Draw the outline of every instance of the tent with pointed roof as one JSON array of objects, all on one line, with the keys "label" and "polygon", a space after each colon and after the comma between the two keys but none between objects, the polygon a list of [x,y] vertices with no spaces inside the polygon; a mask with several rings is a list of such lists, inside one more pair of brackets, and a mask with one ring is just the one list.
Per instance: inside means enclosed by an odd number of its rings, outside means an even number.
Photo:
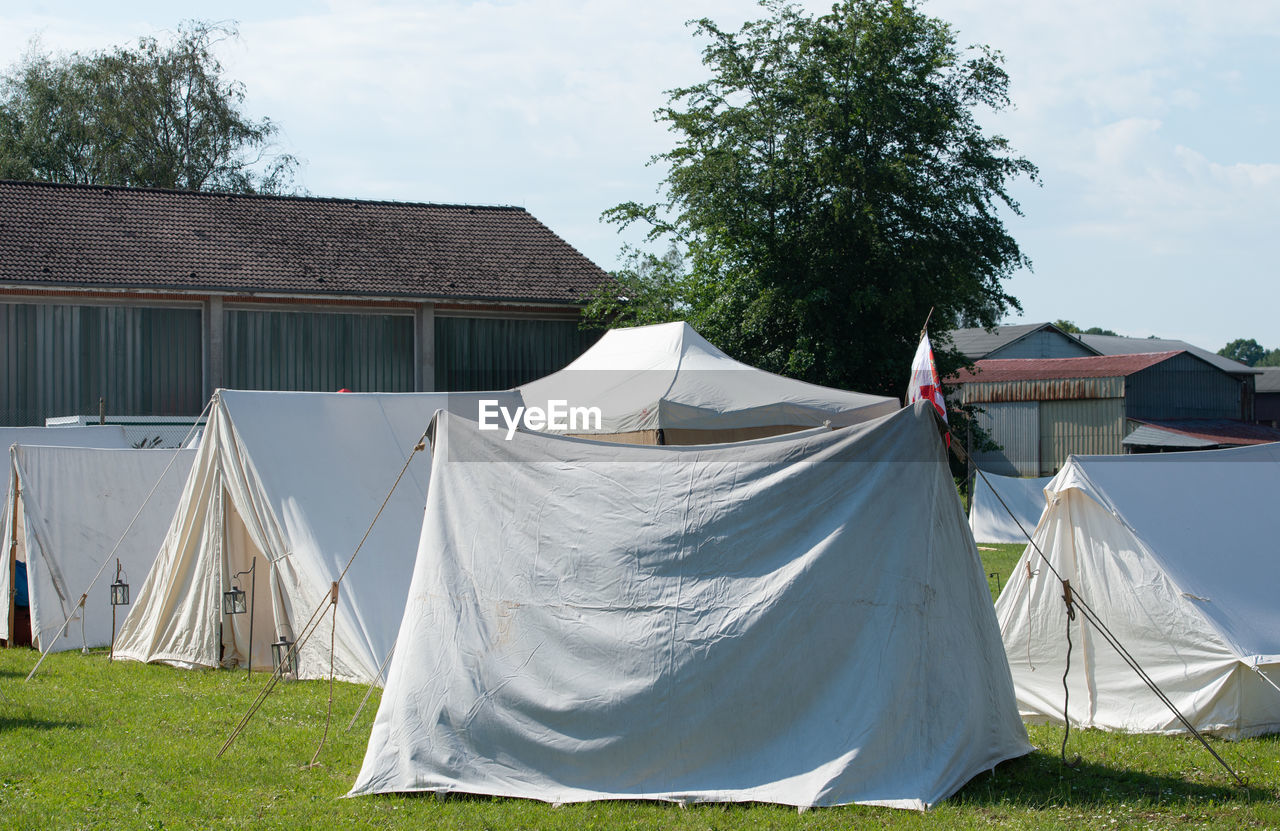
[{"label": "tent with pointed roof", "polygon": [[1045,504],[1043,490],[1052,477],[1023,477],[1004,476],[984,471],[974,477],[969,516],[969,524],[975,540],[979,542],[1002,543],[1024,543],[1036,526]]},{"label": "tent with pointed roof", "polygon": [[[34,426],[12,427],[0,427],[0,450],[7,451],[13,444],[27,444],[72,447],[129,448],[123,427],[117,425],[98,426],[38,427]],[[9,506],[14,503],[13,477],[7,477],[8,483],[4,505],[0,507],[0,528],[3,528],[4,552],[0,557],[0,586],[6,588],[5,612],[0,615],[0,638],[11,642],[11,631],[15,614],[16,586],[12,585],[20,563],[26,564],[19,548],[25,537],[21,513],[9,511]]]},{"label": "tent with pointed roof", "polygon": [[26,563],[32,644],[43,651],[103,647],[111,644],[113,619],[108,586],[117,574],[113,560],[120,561],[123,582],[142,581],[152,566],[182,492],[195,452],[191,450],[108,449],[14,444],[10,449],[10,500],[4,508],[19,518],[20,533],[14,540],[18,557]]},{"label": "tent with pointed roof", "polygon": [[1044,489],[1048,503],[1033,537],[1048,563],[1029,545],[997,602],[996,608],[1022,714],[1027,719],[1061,721],[1069,634],[1070,638],[1069,718],[1076,725],[1134,732],[1177,733],[1185,728],[1081,614],[1068,621],[1060,577],[1065,578],[1197,730],[1233,738],[1280,731],[1280,608],[1274,593],[1280,582],[1280,557],[1275,556],[1280,524],[1274,501],[1280,490],[1280,443],[1234,449],[1122,456],[1074,456]]},{"label": "tent with pointed roof", "polygon": [[600,425],[582,420],[568,426],[567,434],[627,443],[688,445],[752,439],[822,426],[841,427],[892,413],[900,407],[898,399],[829,388],[776,375],[734,360],[708,342],[684,321],[609,330],[597,343],[561,371],[518,387],[526,406],[548,408],[553,401],[565,402],[569,408],[599,407]]},{"label": "tent with pointed roof", "polygon": [[[307,640],[299,651],[301,677],[328,677],[367,683],[377,679],[400,622],[417,545],[430,468],[430,454],[413,450],[438,409],[457,409],[474,418],[480,397],[511,404],[517,399],[510,393],[356,393],[219,391],[216,395],[197,455],[162,548],[117,636],[117,657],[189,667],[244,666],[271,668],[271,643],[281,636],[296,643],[311,615],[324,603],[334,582],[341,580],[332,651],[328,634]],[[251,614],[225,615],[220,600],[233,583],[255,595]],[[344,568],[359,546],[360,553],[344,576]]]},{"label": "tent with pointed roof", "polygon": [[434,423],[432,472],[416,562],[391,667],[353,795],[417,791],[512,796],[558,803],[612,799],[652,799],[685,802],[768,802],[804,806],[862,803],[921,809],[944,799],[981,771],[1031,750],[1018,714],[986,582],[947,464],[936,415],[925,403],[850,428],[699,447],[633,446],[525,432],[508,439],[445,412]]}]

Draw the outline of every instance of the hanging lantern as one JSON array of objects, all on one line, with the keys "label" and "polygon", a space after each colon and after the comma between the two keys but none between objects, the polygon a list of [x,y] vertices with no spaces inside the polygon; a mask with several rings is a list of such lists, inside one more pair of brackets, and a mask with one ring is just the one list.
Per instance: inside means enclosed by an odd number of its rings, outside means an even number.
[{"label": "hanging lantern", "polygon": [[128,605],[130,602],[130,588],[128,583],[124,582],[118,573],[116,580],[110,586],[110,602],[112,606]]},{"label": "hanging lantern", "polygon": [[224,615],[237,615],[247,613],[247,597],[246,592],[237,587],[233,586],[232,588],[222,594],[222,603]]},{"label": "hanging lantern", "polygon": [[295,644],[282,635],[279,640],[271,644],[273,667],[281,677],[291,677],[296,675],[296,654],[293,648]]}]

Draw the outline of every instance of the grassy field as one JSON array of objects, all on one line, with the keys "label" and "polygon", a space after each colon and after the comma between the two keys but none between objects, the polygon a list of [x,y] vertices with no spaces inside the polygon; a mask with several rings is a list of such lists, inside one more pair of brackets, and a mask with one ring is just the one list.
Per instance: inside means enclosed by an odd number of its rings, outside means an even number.
[{"label": "grassy field", "polygon": [[[1280,828],[1280,738],[1212,743],[1251,783],[1239,789],[1194,740],[1072,731],[1068,752],[1083,757],[1077,769],[1067,769],[1059,762],[1060,728],[1030,727],[1037,752],[977,777],[957,795],[927,814],[852,806],[803,812],[771,805],[681,807],[641,802],[594,803],[557,807],[512,799],[409,797],[341,798],[356,778],[376,704],[376,695],[351,732],[345,729],[365,690],[357,686],[334,684],[333,721],[317,767],[305,768],[321,740],[329,688],[324,682],[281,684],[222,760],[214,756],[266,678],[239,673],[184,670],[107,661],[104,653],[51,655],[33,682],[22,682],[37,656],[27,649],[0,651],[0,828],[68,828],[445,828],[622,829],[658,827],[684,829],[770,828],[787,829],[956,827],[1105,828],[1164,827],[1187,824],[1224,828]],[[1004,583],[1020,547],[1005,546],[982,552],[988,569]]]}]

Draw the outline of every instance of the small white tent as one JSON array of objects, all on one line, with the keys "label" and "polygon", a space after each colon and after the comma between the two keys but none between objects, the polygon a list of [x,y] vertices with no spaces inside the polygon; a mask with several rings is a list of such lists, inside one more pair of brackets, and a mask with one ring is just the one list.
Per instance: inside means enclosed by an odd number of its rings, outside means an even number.
[{"label": "small white tent", "polygon": [[570,408],[597,407],[601,413],[600,425],[586,424],[583,417],[559,432],[628,443],[683,445],[744,440],[824,426],[841,427],[895,412],[901,403],[895,398],[832,389],[779,376],[733,360],[704,339],[685,322],[613,329],[565,369],[518,387],[525,404],[547,410],[557,401]]},{"label": "small white tent", "polygon": [[[1280,444],[1236,449],[1164,454],[1072,457],[1046,488],[1048,504],[1033,537],[1046,558],[1198,730],[1234,738],[1280,730],[1280,604],[1276,600],[1280,563],[1276,548],[1280,535]],[[1022,713],[1027,719],[1061,721],[1068,627],[1061,581],[1030,546],[995,605]],[[1172,733],[1184,730],[1177,719],[1079,613],[1070,625],[1069,718],[1077,725],[1135,732]]]},{"label": "small white tent", "polygon": [[[45,651],[60,651],[73,648],[107,646],[111,640],[112,612],[109,601],[109,586],[116,574],[113,562],[90,591],[90,583],[110,556],[120,561],[126,580],[141,582],[150,569],[168,527],[195,454],[191,451],[46,447],[16,444],[10,448],[10,499],[5,508],[19,518],[20,538],[12,540],[27,566],[32,644]],[[53,641],[72,614],[74,618],[61,637]],[[83,612],[78,609],[80,595],[87,592]]]},{"label": "small white tent", "polygon": [[1045,505],[1044,488],[1053,477],[1022,478],[997,475],[986,471],[974,477],[969,517],[970,528],[976,541],[995,543],[1025,543],[1028,535],[1034,530]]},{"label": "small white tent", "polygon": [[[327,618],[323,635],[309,639],[300,651],[302,677],[326,677],[332,664],[336,678],[372,682],[396,636],[416,550],[430,467],[430,453],[411,453],[437,410],[455,408],[475,419],[481,397],[514,406],[511,393],[362,393],[218,391],[191,474],[160,553],[117,637],[116,656],[188,667],[230,665],[271,666],[270,644],[281,634],[296,641],[310,616],[323,602],[374,519],[379,517],[341,586],[332,656]],[[243,574],[236,585],[253,595],[253,614],[223,615],[222,596],[237,575],[257,562],[252,584]],[[410,464],[384,508],[383,503],[408,460]]]},{"label": "small white tent", "polygon": [[[123,428],[119,425],[109,426],[49,427],[0,427],[0,450],[7,451],[14,444],[29,444],[74,447],[129,448]],[[0,558],[0,586],[11,588],[16,565],[19,559],[18,543],[24,536],[20,515],[11,513],[8,509],[14,498],[13,490],[7,489],[4,506],[0,507],[0,528],[3,528],[4,551]],[[0,638],[9,641],[14,617],[14,591],[6,593],[5,613],[0,616]]]},{"label": "small white tent", "polygon": [[507,440],[445,413],[436,419],[434,461],[418,555],[387,684],[353,794],[424,791],[501,795],[559,802],[622,798],[692,801],[765,801],[804,806],[859,802],[921,809],[949,796],[974,775],[1031,749],[1020,721],[982,569],[946,464],[935,415],[923,404],[870,423],[820,434],[702,447],[636,447],[523,432]]}]

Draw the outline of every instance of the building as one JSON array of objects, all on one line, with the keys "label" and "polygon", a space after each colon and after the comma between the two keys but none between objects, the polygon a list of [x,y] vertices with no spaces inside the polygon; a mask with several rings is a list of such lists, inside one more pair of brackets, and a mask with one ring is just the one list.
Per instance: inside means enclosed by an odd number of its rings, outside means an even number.
[{"label": "building", "polygon": [[605,272],[521,208],[242,195],[0,181],[0,425],[41,424],[49,417],[105,412],[116,416],[195,416],[216,387],[289,390],[428,391],[507,388],[562,368],[595,340],[578,325],[583,299],[608,279]]},{"label": "building", "polygon": [[1232,441],[1234,426],[1243,424],[1240,380],[1187,350],[1068,358],[983,359],[976,362],[974,372],[963,371],[953,378],[960,402],[979,406],[978,422],[1000,446],[1001,450],[973,453],[979,468],[1004,475],[1039,476],[1054,474],[1071,454],[1116,454],[1143,448],[1141,437],[1126,446],[1125,439],[1141,425],[1177,420],[1185,430],[1189,423],[1204,433],[1222,432],[1223,444],[1254,443],[1250,441]]},{"label": "building", "polygon": [[1036,323],[981,329],[952,330],[951,341],[980,371],[962,374],[948,381],[962,385],[956,394],[962,402],[978,405],[977,423],[1002,447],[1000,451],[973,454],[982,468],[1002,475],[1037,476],[1054,474],[1070,453],[1148,452],[1174,448],[1232,446],[1280,439],[1280,433],[1262,435],[1245,423],[1254,420],[1255,378],[1262,372],[1179,340],[1067,333],[1051,323]]},{"label": "building", "polygon": [[1256,377],[1255,388],[1255,419],[1258,423],[1268,425],[1272,427],[1280,427],[1280,367],[1257,367],[1261,374]]}]

